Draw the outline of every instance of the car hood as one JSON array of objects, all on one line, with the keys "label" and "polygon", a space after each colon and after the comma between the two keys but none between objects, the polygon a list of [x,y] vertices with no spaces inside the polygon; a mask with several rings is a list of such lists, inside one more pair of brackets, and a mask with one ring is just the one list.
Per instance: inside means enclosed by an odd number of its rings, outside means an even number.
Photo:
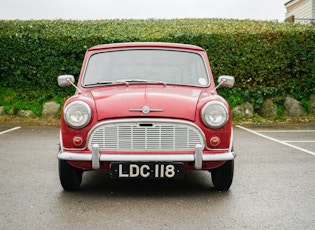
[{"label": "car hood", "polygon": [[197,103],[202,90],[189,87],[163,86],[138,86],[123,86],[95,89],[90,93],[93,95],[96,107],[96,111],[98,120],[127,117],[162,117],[184,119],[194,121],[195,119]]}]

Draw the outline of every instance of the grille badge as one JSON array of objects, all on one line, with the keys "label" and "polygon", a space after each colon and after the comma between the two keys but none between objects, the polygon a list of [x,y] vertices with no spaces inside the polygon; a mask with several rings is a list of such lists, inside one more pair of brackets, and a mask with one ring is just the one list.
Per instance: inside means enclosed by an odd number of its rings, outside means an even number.
[{"label": "grille badge", "polygon": [[144,114],[149,114],[151,112],[163,112],[163,109],[151,109],[149,106],[145,106],[140,109],[129,109],[130,112],[142,112]]}]

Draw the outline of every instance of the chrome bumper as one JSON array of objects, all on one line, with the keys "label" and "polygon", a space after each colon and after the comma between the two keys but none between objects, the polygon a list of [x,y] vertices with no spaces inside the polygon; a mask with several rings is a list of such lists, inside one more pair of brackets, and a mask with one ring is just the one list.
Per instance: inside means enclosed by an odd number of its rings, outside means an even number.
[{"label": "chrome bumper", "polygon": [[134,161],[132,162],[141,161],[149,162],[162,161],[169,162],[173,161],[184,162],[194,162],[195,169],[202,169],[202,161],[224,161],[233,160],[236,156],[235,152],[231,152],[220,154],[203,154],[202,149],[203,148],[201,144],[196,144],[194,154],[143,154],[139,155],[135,154],[100,154],[99,147],[98,143],[92,146],[92,154],[79,154],[75,153],[67,152],[61,150],[58,155],[58,158],[62,160],[87,161],[92,161],[92,169],[100,169],[100,162],[105,161]]}]

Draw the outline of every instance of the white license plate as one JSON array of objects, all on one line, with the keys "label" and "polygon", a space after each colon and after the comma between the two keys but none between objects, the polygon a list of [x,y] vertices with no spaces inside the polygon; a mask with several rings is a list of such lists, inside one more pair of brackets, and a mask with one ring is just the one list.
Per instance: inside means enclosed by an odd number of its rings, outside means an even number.
[{"label": "white license plate", "polygon": [[110,168],[111,166],[111,177],[114,178],[177,178],[182,178],[184,173],[183,170],[183,163],[179,163],[157,162],[147,162],[149,163],[141,162],[112,162]]}]

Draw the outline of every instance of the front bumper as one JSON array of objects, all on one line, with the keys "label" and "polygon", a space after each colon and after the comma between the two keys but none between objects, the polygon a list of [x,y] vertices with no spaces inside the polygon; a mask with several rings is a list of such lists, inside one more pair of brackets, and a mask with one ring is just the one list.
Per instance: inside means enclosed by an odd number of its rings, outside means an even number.
[{"label": "front bumper", "polygon": [[92,154],[79,154],[71,152],[63,151],[61,150],[58,155],[58,158],[62,160],[83,161],[91,161],[93,170],[100,169],[101,162],[106,162],[104,161],[113,162],[117,161],[146,162],[154,162],[158,161],[169,162],[194,162],[194,167],[198,170],[202,168],[202,162],[207,161],[225,161],[232,160],[237,156],[233,151],[229,152],[217,154],[204,154],[202,150],[203,148],[201,144],[196,144],[194,154],[100,154],[99,145],[95,143],[92,147]]}]

